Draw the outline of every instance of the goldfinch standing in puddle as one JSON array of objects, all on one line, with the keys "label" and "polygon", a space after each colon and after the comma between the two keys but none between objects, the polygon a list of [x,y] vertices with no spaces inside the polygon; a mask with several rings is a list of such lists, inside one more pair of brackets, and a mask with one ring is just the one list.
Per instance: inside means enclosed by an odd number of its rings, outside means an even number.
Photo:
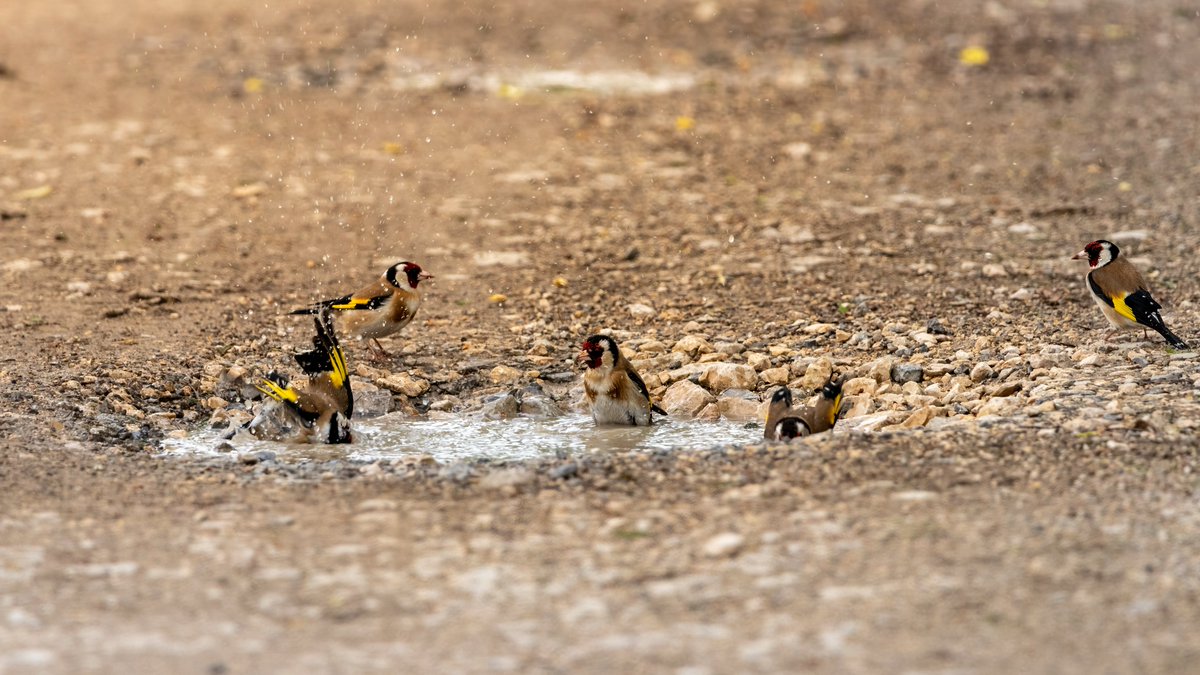
[{"label": "goldfinch standing in puddle", "polygon": [[334,333],[329,310],[322,310],[314,319],[317,335],[313,338],[314,350],[295,354],[296,361],[307,376],[307,381],[298,387],[291,386],[286,378],[276,373],[269,374],[257,387],[269,400],[256,418],[246,426],[252,434],[263,438],[301,442],[338,444],[351,442],[350,421],[353,414],[353,395],[345,360]]},{"label": "goldfinch standing in puddle", "polygon": [[602,335],[593,335],[585,340],[576,360],[585,367],[584,390],[595,423],[646,426],[652,423],[652,413],[667,414],[660,407],[652,403],[647,386],[629,362],[621,353],[616,343],[612,338]]},{"label": "goldfinch standing in puddle", "polygon": [[411,322],[420,306],[421,298],[418,288],[420,281],[434,278],[415,263],[402,261],[388,268],[376,282],[353,293],[342,297],[319,302],[310,307],[295,310],[290,314],[299,315],[317,314],[324,307],[336,312],[339,330],[343,336],[348,335],[370,340],[379,355],[390,356],[377,339],[399,332]]},{"label": "goldfinch standing in puddle", "polygon": [[1132,264],[1120,255],[1120,250],[1114,243],[1104,240],[1097,240],[1088,244],[1071,259],[1087,259],[1090,268],[1086,281],[1089,292],[1114,330],[1124,328],[1143,328],[1144,334],[1147,328],[1152,329],[1162,335],[1170,346],[1177,349],[1187,349],[1188,345],[1165,326],[1160,314],[1161,306],[1152,297],[1147,282]]},{"label": "goldfinch standing in puddle", "polygon": [[794,407],[791,391],[785,386],[780,388],[773,394],[767,410],[767,417],[764,430],[764,439],[771,441],[788,441],[794,438],[828,431],[834,427],[840,414],[842,401],[842,378],[834,372],[821,390],[819,398],[815,406]]}]

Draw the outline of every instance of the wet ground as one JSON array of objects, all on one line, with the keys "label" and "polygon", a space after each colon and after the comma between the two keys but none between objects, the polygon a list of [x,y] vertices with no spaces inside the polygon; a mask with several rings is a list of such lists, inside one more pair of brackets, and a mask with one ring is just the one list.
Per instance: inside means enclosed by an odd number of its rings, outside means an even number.
[{"label": "wet ground", "polygon": [[[622,3],[275,3],[91,2],[0,4],[0,321],[9,340],[0,367],[0,672],[865,672],[1192,672],[1200,651],[1195,355],[1129,334],[1110,340],[1069,256],[1094,237],[1113,237],[1147,274],[1174,330],[1196,342],[1197,263],[1200,15],[1184,2]],[[404,257],[437,274],[416,322],[387,344],[397,359],[379,363],[348,347],[353,376],[414,433],[444,414],[467,416],[483,398],[538,382],[570,408],[574,350],[585,335],[608,328],[634,351],[656,396],[718,362],[750,367],[750,394],[761,397],[781,380],[801,389],[822,363],[859,377],[857,429],[786,448],[721,447],[734,433],[678,449],[551,452],[523,461],[454,461],[425,449],[385,456],[232,452],[180,458],[169,449],[247,406],[221,376],[285,368],[310,329],[285,311],[360,284]]]}]

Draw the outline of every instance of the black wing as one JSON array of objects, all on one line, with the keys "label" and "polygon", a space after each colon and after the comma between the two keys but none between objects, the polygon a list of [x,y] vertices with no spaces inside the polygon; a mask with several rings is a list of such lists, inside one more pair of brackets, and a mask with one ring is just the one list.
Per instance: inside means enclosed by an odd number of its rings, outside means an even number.
[{"label": "black wing", "polygon": [[1149,327],[1159,333],[1173,347],[1180,349],[1188,349],[1187,343],[1173,333],[1165,326],[1160,313],[1161,305],[1153,299],[1148,291],[1143,289],[1124,297],[1124,303],[1129,309],[1138,324]]},{"label": "black wing", "polygon": [[330,309],[339,311],[356,310],[372,310],[380,308],[391,298],[393,294],[385,294],[367,298],[349,295],[334,299],[322,301],[309,307],[294,310],[289,314],[296,315],[308,315],[317,314],[324,309]]},{"label": "black wing", "polygon": [[1113,299],[1107,295],[1099,285],[1094,281],[1093,276],[1094,272],[1090,272],[1086,277],[1090,288],[1095,296],[1099,298],[1109,306],[1113,308],[1114,304]]},{"label": "black wing", "polygon": [[1143,289],[1135,292],[1125,297],[1124,302],[1133,313],[1136,322],[1152,327],[1156,324],[1161,324],[1162,320],[1159,312],[1161,305],[1153,299],[1149,292]]},{"label": "black wing", "polygon": [[665,411],[651,400],[647,386],[638,373],[631,368],[626,370],[629,378],[632,382],[637,390],[650,404],[652,412],[656,412],[663,415],[668,415]]}]

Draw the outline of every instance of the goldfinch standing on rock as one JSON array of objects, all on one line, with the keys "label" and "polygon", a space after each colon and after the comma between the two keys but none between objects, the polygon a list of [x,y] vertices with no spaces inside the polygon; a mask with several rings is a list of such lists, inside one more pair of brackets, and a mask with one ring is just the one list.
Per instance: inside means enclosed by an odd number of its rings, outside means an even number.
[{"label": "goldfinch standing on rock", "polygon": [[1147,282],[1126,258],[1120,257],[1120,250],[1114,243],[1104,240],[1096,240],[1087,245],[1071,259],[1086,259],[1091,267],[1086,279],[1088,290],[1114,329],[1140,327],[1153,329],[1165,338],[1169,345],[1177,349],[1187,349],[1188,345],[1165,326],[1160,314],[1161,305],[1152,298]]},{"label": "goldfinch standing on rock", "polygon": [[317,333],[313,340],[314,350],[295,354],[295,359],[309,379],[300,388],[292,387],[284,377],[276,373],[270,374],[256,387],[270,399],[259,415],[246,426],[256,436],[277,440],[289,440],[301,442],[339,444],[351,442],[350,419],[353,414],[353,395],[345,360],[334,333],[329,310],[323,310],[314,320]]},{"label": "goldfinch standing on rock", "polygon": [[577,359],[586,369],[584,376],[584,389],[595,423],[646,426],[652,424],[651,413],[667,414],[661,408],[651,402],[647,386],[625,357],[621,353],[615,341],[608,336],[594,335],[585,340]]},{"label": "goldfinch standing on rock", "polygon": [[398,332],[411,322],[420,305],[421,299],[418,287],[420,281],[434,278],[415,263],[402,261],[388,268],[376,282],[349,295],[316,303],[310,307],[295,310],[290,314],[297,315],[317,314],[323,307],[337,312],[339,330],[342,334],[370,340],[380,355],[388,356],[378,339]]},{"label": "goldfinch standing on rock", "polygon": [[771,441],[788,441],[794,438],[828,431],[834,427],[840,414],[842,401],[842,380],[835,372],[821,389],[820,396],[815,406],[794,408],[791,391],[785,386],[775,391],[768,406],[766,423],[764,430],[764,439]]}]

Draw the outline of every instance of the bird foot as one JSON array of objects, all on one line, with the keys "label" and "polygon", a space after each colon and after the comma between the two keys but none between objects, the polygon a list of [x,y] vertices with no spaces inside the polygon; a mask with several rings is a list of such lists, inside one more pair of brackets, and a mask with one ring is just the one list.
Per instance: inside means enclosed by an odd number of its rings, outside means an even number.
[{"label": "bird foot", "polygon": [[381,346],[377,339],[371,339],[368,344],[371,345],[370,355],[371,361],[389,361],[393,360],[394,356]]}]

